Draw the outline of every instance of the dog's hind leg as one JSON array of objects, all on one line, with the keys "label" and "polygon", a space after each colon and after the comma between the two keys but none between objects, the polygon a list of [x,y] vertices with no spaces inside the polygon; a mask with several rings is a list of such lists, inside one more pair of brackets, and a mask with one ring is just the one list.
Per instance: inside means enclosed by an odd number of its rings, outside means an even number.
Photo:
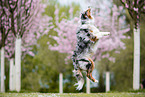
[{"label": "dog's hind leg", "polygon": [[73,71],[74,75],[76,78],[78,82],[78,83],[75,84],[75,86],[78,85],[76,89],[79,90],[81,90],[84,84],[84,81],[83,76],[80,70],[79,69],[77,70],[74,69]]},{"label": "dog's hind leg", "polygon": [[95,66],[93,60],[89,58],[89,60],[91,63],[92,64],[88,64],[87,69],[87,77],[94,82],[98,82],[98,80],[94,79],[92,76],[92,71],[93,71]]}]

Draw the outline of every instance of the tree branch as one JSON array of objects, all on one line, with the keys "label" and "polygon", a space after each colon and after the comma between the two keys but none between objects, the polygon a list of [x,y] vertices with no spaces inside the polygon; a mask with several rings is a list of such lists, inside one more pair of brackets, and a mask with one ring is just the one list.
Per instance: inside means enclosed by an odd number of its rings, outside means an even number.
[{"label": "tree branch", "polygon": [[145,10],[143,11],[142,11],[139,13],[145,14]]},{"label": "tree branch", "polygon": [[[32,5],[33,0],[31,0],[29,7],[25,10],[26,12],[25,16],[26,14],[25,21],[26,21],[25,24],[21,24],[24,25],[26,25],[30,19],[31,17],[30,13],[28,13],[28,9],[30,12],[30,9]],[[21,30],[21,36],[22,38],[25,30],[24,28],[26,27],[23,27],[23,30],[21,27],[22,32]],[[24,5],[24,9],[25,7],[27,5]],[[26,3],[26,2],[25,1],[25,3]]]},{"label": "tree branch", "polygon": [[5,35],[4,39],[5,41],[10,31],[10,29],[8,29],[7,33]]},{"label": "tree branch", "polygon": [[133,3],[132,5],[130,0],[128,0],[126,1],[129,7],[128,8],[129,10],[133,10],[133,5],[134,7]]},{"label": "tree branch", "polygon": [[134,0],[134,7],[136,8],[138,4],[137,5],[137,0]]},{"label": "tree branch", "polygon": [[120,1],[124,6],[126,9],[125,4],[123,1],[124,0],[120,0]]},{"label": "tree branch", "polygon": [[145,4],[145,1],[144,0],[140,0],[138,5],[140,10],[141,9],[142,9]]}]

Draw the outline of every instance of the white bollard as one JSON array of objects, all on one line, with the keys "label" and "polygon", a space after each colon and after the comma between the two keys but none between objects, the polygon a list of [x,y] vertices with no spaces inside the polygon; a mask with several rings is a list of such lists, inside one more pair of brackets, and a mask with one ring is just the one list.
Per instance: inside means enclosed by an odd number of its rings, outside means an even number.
[{"label": "white bollard", "polygon": [[110,72],[106,72],[106,92],[110,91]]},{"label": "white bollard", "polygon": [[16,91],[19,92],[20,92],[21,88],[21,38],[16,38],[15,47],[15,63],[16,77]]},{"label": "white bollard", "polygon": [[5,78],[4,80],[5,74],[5,67],[4,63],[5,59],[4,61],[5,57],[4,56],[4,47],[2,47],[1,50],[1,92],[4,93],[5,91],[5,80],[4,82]]},{"label": "white bollard", "polygon": [[10,66],[9,79],[9,87],[10,91],[14,91],[15,89],[15,77],[14,79],[15,73],[14,74],[15,70],[14,63],[14,58],[11,58],[10,61]]},{"label": "white bollard", "polygon": [[90,81],[88,77],[86,77],[86,93],[89,94],[90,94]]},{"label": "white bollard", "polygon": [[59,93],[63,93],[63,74],[61,73],[59,73]]},{"label": "white bollard", "polygon": [[138,90],[140,86],[140,29],[134,29],[134,61],[133,74],[133,88],[134,90]]}]

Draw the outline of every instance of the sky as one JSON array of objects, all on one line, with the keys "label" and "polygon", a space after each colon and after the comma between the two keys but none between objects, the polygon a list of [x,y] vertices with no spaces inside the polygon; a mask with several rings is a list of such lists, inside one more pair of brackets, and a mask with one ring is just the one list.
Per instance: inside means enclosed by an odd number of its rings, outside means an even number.
[{"label": "sky", "polygon": [[60,4],[64,5],[68,5],[72,3],[73,2],[80,4],[81,8],[81,11],[84,11],[89,7],[87,6],[91,6],[91,8],[98,8],[105,9],[104,5],[101,4],[103,4],[110,5],[111,7],[111,5],[110,1],[112,0],[95,0],[97,1],[93,0],[89,0],[92,2],[93,2],[95,3],[91,3],[94,5],[89,5],[91,4],[86,1],[88,0],[57,0],[61,3]]},{"label": "sky", "polygon": [[87,7],[86,0],[57,0],[61,3],[60,4],[68,5],[72,3],[73,2],[80,4],[81,8],[81,10],[83,10],[87,9]]}]

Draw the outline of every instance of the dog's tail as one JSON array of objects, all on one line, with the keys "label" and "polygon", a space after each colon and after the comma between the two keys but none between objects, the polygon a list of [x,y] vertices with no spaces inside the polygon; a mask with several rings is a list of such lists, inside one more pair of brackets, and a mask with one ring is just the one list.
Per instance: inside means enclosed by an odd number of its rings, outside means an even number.
[{"label": "dog's tail", "polygon": [[76,70],[74,69],[73,71],[74,75],[76,78],[78,82],[77,84],[76,82],[74,86],[78,85],[77,86],[76,90],[81,90],[83,87],[84,83],[84,79],[82,74],[80,70]]}]

